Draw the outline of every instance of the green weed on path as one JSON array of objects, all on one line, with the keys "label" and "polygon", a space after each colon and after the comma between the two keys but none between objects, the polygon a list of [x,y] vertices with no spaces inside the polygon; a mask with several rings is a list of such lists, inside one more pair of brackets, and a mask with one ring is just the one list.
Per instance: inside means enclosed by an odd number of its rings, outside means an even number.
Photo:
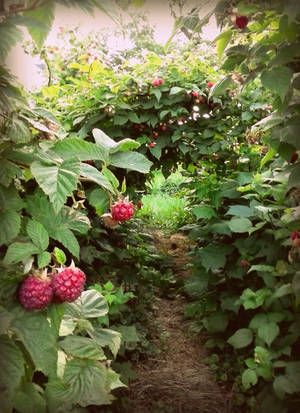
[{"label": "green weed on path", "polygon": [[178,170],[166,179],[160,171],[155,171],[153,178],[148,187],[149,193],[144,195],[141,200],[142,204],[142,208],[138,211],[137,216],[141,218],[151,226],[162,229],[166,231],[171,232],[176,230],[187,222],[189,217],[187,200],[184,197],[184,193],[181,186],[185,178]]}]

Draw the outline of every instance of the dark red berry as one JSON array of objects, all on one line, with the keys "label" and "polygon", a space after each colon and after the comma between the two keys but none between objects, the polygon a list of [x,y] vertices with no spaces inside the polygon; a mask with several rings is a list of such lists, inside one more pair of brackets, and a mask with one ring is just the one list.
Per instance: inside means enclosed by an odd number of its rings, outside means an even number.
[{"label": "dark red berry", "polygon": [[139,201],[137,203],[137,208],[140,209],[142,208],[142,203],[143,202]]},{"label": "dark red berry", "polygon": [[35,310],[42,309],[46,308],[51,301],[53,296],[53,292],[51,284],[51,280],[48,278],[43,279],[36,276],[31,276],[31,275],[24,279],[19,289],[18,295],[20,304],[28,310]]},{"label": "dark red berry", "polygon": [[60,270],[53,275],[52,281],[52,285],[54,296],[57,301],[64,302],[64,301],[71,302],[77,299],[80,295],[83,289],[85,283],[86,277],[84,273],[79,269],[74,266]]},{"label": "dark red berry", "polygon": [[290,238],[293,240],[300,238],[300,235],[298,231],[295,231],[290,234]]},{"label": "dark red berry", "polygon": [[240,29],[241,29],[245,28],[248,24],[248,18],[245,16],[236,16],[235,23],[236,27]]},{"label": "dark red berry", "polygon": [[290,163],[293,164],[297,161],[298,157],[298,153],[296,152],[294,152],[291,157],[290,159]]},{"label": "dark red berry", "polygon": [[241,261],[241,265],[244,269],[245,268],[249,266],[249,263],[247,261],[243,260]]},{"label": "dark red berry", "polygon": [[120,201],[118,202],[112,206],[111,211],[112,218],[117,221],[125,221],[130,219],[134,214],[134,207],[132,203],[128,201]]},{"label": "dark red berry", "polygon": [[202,104],[206,103],[206,100],[204,96],[201,96],[199,99],[200,103]]}]

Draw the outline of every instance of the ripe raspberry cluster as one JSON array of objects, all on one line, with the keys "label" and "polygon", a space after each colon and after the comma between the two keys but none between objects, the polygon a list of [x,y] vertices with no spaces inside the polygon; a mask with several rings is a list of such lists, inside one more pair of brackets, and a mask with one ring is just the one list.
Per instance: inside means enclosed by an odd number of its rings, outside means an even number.
[{"label": "ripe raspberry cluster", "polygon": [[86,277],[84,273],[73,265],[72,264],[69,268],[59,269],[53,274],[48,277],[43,273],[30,275],[23,280],[18,291],[18,296],[20,304],[27,310],[40,310],[46,308],[52,301],[58,303],[66,302],[71,302],[77,299],[80,295],[83,289],[85,283]]},{"label": "ripe raspberry cluster", "polygon": [[130,219],[134,214],[134,207],[132,203],[128,201],[119,201],[112,206],[111,211],[112,218],[117,221],[125,221]]}]

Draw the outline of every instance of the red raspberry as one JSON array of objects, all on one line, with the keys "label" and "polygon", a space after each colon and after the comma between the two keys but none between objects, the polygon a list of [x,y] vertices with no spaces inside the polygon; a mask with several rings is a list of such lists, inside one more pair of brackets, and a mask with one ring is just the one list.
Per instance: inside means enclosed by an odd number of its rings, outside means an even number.
[{"label": "red raspberry", "polygon": [[295,231],[291,233],[290,236],[291,240],[294,240],[300,238],[300,235],[298,231]]},{"label": "red raspberry", "polygon": [[247,261],[243,260],[241,262],[241,266],[244,268],[246,268],[249,264]]},{"label": "red raspberry", "polygon": [[207,84],[207,88],[208,86],[209,88],[213,86],[215,84],[212,82],[208,82]]},{"label": "red raspberry", "polygon": [[166,131],[167,127],[164,125],[162,125],[161,128],[162,131]]},{"label": "red raspberry", "polygon": [[30,275],[24,279],[19,289],[18,295],[20,304],[28,310],[37,310],[46,308],[51,301],[53,296],[53,292],[51,284],[51,280],[48,278],[43,279],[36,276]]},{"label": "red raspberry", "polygon": [[297,152],[294,152],[291,157],[290,159],[290,163],[293,164],[297,161],[298,157],[298,156]]},{"label": "red raspberry", "polygon": [[193,97],[198,97],[198,93],[196,91],[192,91],[191,93]]},{"label": "red raspberry", "polygon": [[154,142],[151,142],[150,145],[151,148],[154,148],[155,144]]},{"label": "red raspberry", "polygon": [[77,299],[80,295],[83,289],[85,283],[86,277],[84,273],[80,269],[71,266],[71,267],[60,270],[55,274],[53,276],[52,281],[52,285],[54,296],[57,302],[62,302],[66,301],[68,302],[72,302]]},{"label": "red raspberry", "polygon": [[248,24],[248,18],[245,16],[236,16],[235,23],[235,24],[237,27],[237,28],[241,29],[245,28]]},{"label": "red raspberry", "polygon": [[161,78],[158,79],[159,84],[162,84],[163,83],[163,79]]},{"label": "red raspberry", "polygon": [[120,201],[113,205],[113,206],[111,210],[112,218],[117,221],[125,221],[130,219],[134,214],[134,207],[132,203],[128,201]]},{"label": "red raspberry", "polygon": [[152,86],[158,86],[160,83],[159,79],[155,79],[152,84],[154,85]]}]

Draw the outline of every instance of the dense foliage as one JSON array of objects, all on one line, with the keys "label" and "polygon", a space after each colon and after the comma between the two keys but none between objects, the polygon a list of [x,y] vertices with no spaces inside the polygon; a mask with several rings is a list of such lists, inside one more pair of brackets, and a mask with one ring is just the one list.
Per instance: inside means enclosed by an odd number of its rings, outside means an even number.
[{"label": "dense foliage", "polygon": [[[150,236],[142,232],[139,218],[119,226],[109,213],[115,201],[129,204],[125,196],[136,206],[150,169],[161,169],[166,177],[180,165],[186,178],[181,190],[189,201],[188,225],[182,228],[190,233],[197,246],[193,253],[194,273],[183,288],[191,300],[186,309],[196,331],[206,330],[210,334],[206,344],[213,352],[209,360],[218,380],[234,384],[238,403],[251,411],[264,412],[269,408],[279,412],[295,411],[299,404],[299,290],[300,266],[299,170],[297,130],[299,123],[299,6],[292,1],[254,2],[220,2],[215,11],[216,20],[224,29],[214,42],[215,48],[198,40],[203,22],[195,15],[176,20],[174,34],[179,27],[192,41],[177,51],[171,39],[164,48],[146,40],[153,35],[144,28],[142,37],[132,37],[141,53],[128,52],[106,56],[105,38],[91,36],[83,42],[77,39],[76,29],[61,28],[59,36],[61,47],[43,46],[54,17],[54,2],[40,0],[31,6],[2,10],[0,55],[4,57],[12,45],[21,38],[20,25],[27,26],[35,45],[25,45],[29,53],[39,53],[47,65],[48,85],[29,96],[19,87],[6,69],[1,67],[0,221],[1,263],[0,295],[1,299],[1,348],[5,356],[1,362],[1,403],[5,412],[83,412],[87,406],[111,404],[111,391],[123,385],[114,369],[121,372],[122,367],[109,362],[119,354],[126,360],[127,351],[139,346],[146,348],[145,333],[139,319],[154,286],[166,289],[173,283],[167,264],[147,246]],[[53,303],[43,311],[27,311],[16,300],[19,283],[35,270],[47,268],[49,273],[72,260],[86,273],[88,287],[75,302],[60,304]],[[59,1],[66,5],[83,7],[89,12],[96,5],[115,18],[114,11],[101,1]]]}]

